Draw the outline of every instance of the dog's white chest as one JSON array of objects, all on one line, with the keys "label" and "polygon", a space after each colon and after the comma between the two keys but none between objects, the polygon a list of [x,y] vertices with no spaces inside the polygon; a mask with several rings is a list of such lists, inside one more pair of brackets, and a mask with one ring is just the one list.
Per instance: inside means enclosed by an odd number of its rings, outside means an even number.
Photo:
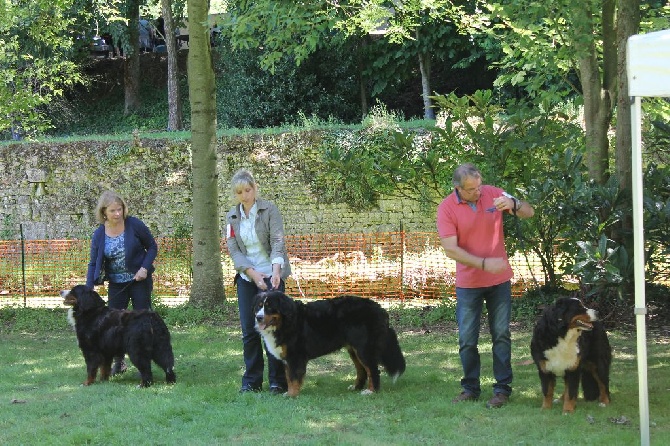
[{"label": "dog's white chest", "polygon": [[570,329],[564,338],[559,338],[558,345],[544,352],[547,359],[545,366],[546,371],[554,374],[557,376],[564,376],[566,370],[573,370],[578,366],[579,358],[579,352],[578,339],[581,333],[578,329]]},{"label": "dog's white chest", "polygon": [[[275,327],[271,326],[263,329],[260,328],[258,322],[257,322],[255,327],[262,337],[266,346],[268,351],[279,360],[283,360],[281,347],[277,343],[274,335]],[[256,314],[256,320],[262,319],[264,316],[264,310],[262,307]]]},{"label": "dog's white chest", "polygon": [[275,338],[271,330],[265,330],[261,332],[261,333],[267,348],[269,352],[279,360],[283,360],[281,355],[282,351],[279,345],[277,345]]},{"label": "dog's white chest", "polygon": [[70,307],[67,312],[67,320],[70,326],[74,329],[76,329],[76,322],[74,316],[74,309],[71,307]]}]

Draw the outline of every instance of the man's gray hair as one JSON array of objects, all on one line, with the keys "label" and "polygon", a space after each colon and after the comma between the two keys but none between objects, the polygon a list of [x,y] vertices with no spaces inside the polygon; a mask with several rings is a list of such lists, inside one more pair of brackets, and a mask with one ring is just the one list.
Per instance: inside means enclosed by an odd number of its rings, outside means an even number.
[{"label": "man's gray hair", "polygon": [[453,174],[453,185],[455,186],[462,187],[463,181],[468,178],[481,178],[481,172],[472,163],[466,163],[461,165],[456,168]]}]

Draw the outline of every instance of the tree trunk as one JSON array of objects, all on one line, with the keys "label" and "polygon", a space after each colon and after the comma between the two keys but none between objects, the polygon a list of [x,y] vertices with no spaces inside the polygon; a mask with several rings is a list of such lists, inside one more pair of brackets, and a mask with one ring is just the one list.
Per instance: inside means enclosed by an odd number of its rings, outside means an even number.
[{"label": "tree trunk", "polygon": [[[617,105],[616,150],[616,172],[620,189],[632,190],[632,145],[630,100],[628,90],[628,81],[626,68],[627,62],[626,46],[629,37],[638,32],[640,20],[639,0],[619,0],[619,5],[617,25],[617,32],[618,52],[619,56],[617,69],[619,90]],[[632,226],[629,215],[629,222]]]},{"label": "tree trunk", "polygon": [[220,224],[218,206],[218,184],[216,148],[216,115],[215,80],[212,62],[208,22],[209,0],[188,0],[187,8],[188,12],[189,47],[188,66],[189,91],[191,108],[192,146],[193,210],[193,277],[190,302],[196,305],[212,308],[225,300],[221,262],[220,233]]},{"label": "tree trunk", "polygon": [[167,66],[168,70],[167,75],[168,103],[169,110],[167,127],[169,131],[183,130],[183,116],[178,77],[178,63],[177,58],[178,50],[175,37],[171,0],[161,0],[161,10],[164,21],[165,34],[164,38],[167,51]]},{"label": "tree trunk", "polygon": [[[616,147],[615,167],[620,190],[626,190],[631,191],[627,196],[632,198],[632,156],[631,112],[627,71],[627,54],[626,50],[628,38],[638,32],[640,21],[640,0],[618,0],[617,27],[617,45],[619,57],[617,71],[619,88],[617,106]],[[612,238],[625,246],[630,254],[634,251],[632,236],[633,230],[632,214],[626,212]],[[634,292],[634,281],[626,282],[622,292],[626,298],[630,298]],[[632,201],[629,205],[632,209]]]},{"label": "tree trunk", "polygon": [[139,94],[140,76],[139,41],[139,0],[129,0],[128,9],[128,33],[130,44],[130,53],[125,55],[124,66],[124,92],[125,98],[124,115],[127,116],[140,109],[140,98]]},{"label": "tree trunk", "polygon": [[359,93],[361,108],[361,119],[365,119],[367,115],[369,110],[368,99],[368,95],[366,83],[366,79],[364,75],[363,58],[363,53],[367,45],[367,36],[363,36],[361,40],[360,47],[357,51],[357,63],[359,86]]},{"label": "tree trunk", "polygon": [[575,36],[589,36],[576,39],[579,75],[582,88],[584,104],[584,117],[586,152],[585,161],[591,178],[599,184],[603,184],[607,181],[609,170],[609,142],[608,133],[613,115],[614,102],[616,98],[616,72],[610,69],[613,57],[616,62],[616,52],[612,53],[609,48],[615,37],[611,32],[615,9],[611,7],[614,0],[604,0],[602,13],[603,33],[603,63],[602,76],[598,61],[598,54],[594,39],[597,38],[593,28],[594,19],[589,2],[584,2],[573,10],[574,18],[573,22]]},{"label": "tree trunk", "polygon": [[430,55],[425,53],[419,53],[419,62],[422,84],[422,93],[424,108],[424,119],[435,119],[435,115],[433,107],[432,107],[430,82],[431,64]]}]

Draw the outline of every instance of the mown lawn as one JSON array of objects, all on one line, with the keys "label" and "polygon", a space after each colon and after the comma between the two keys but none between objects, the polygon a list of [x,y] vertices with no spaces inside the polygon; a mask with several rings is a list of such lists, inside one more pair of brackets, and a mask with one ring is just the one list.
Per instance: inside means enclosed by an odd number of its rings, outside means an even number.
[{"label": "mown lawn", "polygon": [[[639,443],[638,390],[635,333],[619,332],[609,333],[614,352],[611,382],[612,404],[605,409],[579,399],[576,414],[562,415],[559,404],[549,411],[540,411],[540,387],[536,370],[529,357],[529,330],[519,329],[514,332],[514,390],[510,405],[497,411],[484,408],[491,382],[490,346],[487,335],[482,338],[482,367],[486,391],[482,402],[453,405],[449,400],[459,392],[460,366],[455,332],[449,328],[434,330],[409,326],[399,327],[400,341],[407,358],[407,371],[394,386],[384,374],[381,393],[365,396],[346,390],[355,373],[344,351],[310,362],[303,391],[297,399],[261,394],[238,394],[242,367],[240,332],[233,319],[184,324],[177,309],[163,309],[173,334],[178,382],[172,386],[164,384],[162,372],[155,367],[156,384],[148,389],[136,389],[139,378],[133,366],[123,376],[87,387],[80,386],[85,377],[84,362],[72,331],[65,324],[64,310],[41,313],[32,330],[0,318],[0,415],[0,444],[100,445],[133,444],[169,445],[264,444],[329,445],[441,445],[450,444],[511,445],[564,444],[630,445]],[[648,373],[652,444],[667,444],[670,439],[670,404],[665,396],[670,386],[670,351],[668,339],[650,336]]]}]

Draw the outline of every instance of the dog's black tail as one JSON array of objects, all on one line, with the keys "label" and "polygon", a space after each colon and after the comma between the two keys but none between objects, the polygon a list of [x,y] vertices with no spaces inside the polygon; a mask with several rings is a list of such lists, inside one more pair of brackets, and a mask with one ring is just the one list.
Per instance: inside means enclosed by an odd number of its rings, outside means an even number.
[{"label": "dog's black tail", "polygon": [[406,363],[400,347],[396,333],[393,328],[389,327],[385,347],[381,356],[381,362],[385,369],[388,375],[392,377],[393,383],[402,375],[406,368]]}]

